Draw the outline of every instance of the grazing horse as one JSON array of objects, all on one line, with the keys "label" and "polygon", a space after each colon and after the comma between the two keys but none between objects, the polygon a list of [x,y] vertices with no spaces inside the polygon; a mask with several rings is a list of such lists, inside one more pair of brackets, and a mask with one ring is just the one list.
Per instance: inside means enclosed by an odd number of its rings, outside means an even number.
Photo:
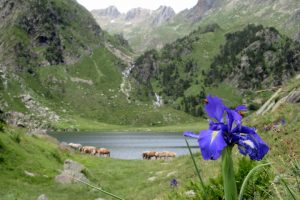
[{"label": "grazing horse", "polygon": [[83,146],[81,144],[71,143],[67,144],[72,148],[76,150],[78,150]]},{"label": "grazing horse", "polygon": [[169,158],[176,157],[176,153],[174,152],[164,151],[166,152],[157,152],[155,155],[156,159],[159,159],[157,158],[161,159],[165,159]]},{"label": "grazing horse", "polygon": [[176,153],[174,152],[167,152],[167,158],[172,158],[176,157]]},{"label": "grazing horse", "polygon": [[142,156],[143,160],[147,159],[148,157],[148,153],[151,151],[146,151],[142,153]]},{"label": "grazing horse", "polygon": [[100,149],[96,149],[95,154],[96,155],[102,156],[100,155],[102,155],[106,157],[110,157],[110,150],[109,150],[105,148],[98,148]]},{"label": "grazing horse", "polygon": [[80,148],[80,152],[88,154],[94,155],[96,151],[96,147],[92,146],[84,146]]},{"label": "grazing horse", "polygon": [[142,156],[143,154],[143,159],[151,160],[152,157],[155,157],[156,152],[154,151],[146,151],[148,152],[143,152]]},{"label": "grazing horse", "polygon": [[167,152],[156,152],[155,157],[157,158],[155,159],[160,159],[164,158],[164,160],[167,156]]}]

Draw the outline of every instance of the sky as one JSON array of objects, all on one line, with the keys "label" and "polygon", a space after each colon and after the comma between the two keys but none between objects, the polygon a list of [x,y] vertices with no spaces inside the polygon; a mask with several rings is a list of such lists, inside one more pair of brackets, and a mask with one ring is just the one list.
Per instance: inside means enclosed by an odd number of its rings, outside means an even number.
[{"label": "sky", "polygon": [[120,12],[124,13],[133,8],[139,7],[146,8],[153,10],[157,9],[160,5],[162,5],[171,6],[175,11],[177,13],[184,9],[193,7],[197,4],[197,0],[77,0],[78,4],[79,3],[85,7],[89,10],[98,9],[102,9],[112,5],[116,6]]}]

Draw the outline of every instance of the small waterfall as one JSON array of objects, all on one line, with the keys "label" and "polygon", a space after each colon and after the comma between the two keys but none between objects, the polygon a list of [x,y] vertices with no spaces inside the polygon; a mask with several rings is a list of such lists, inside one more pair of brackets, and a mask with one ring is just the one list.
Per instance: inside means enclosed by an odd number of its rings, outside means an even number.
[{"label": "small waterfall", "polygon": [[156,93],[155,92],[156,101],[154,102],[154,106],[159,107],[163,106],[163,100],[161,96],[160,96]]},{"label": "small waterfall", "polygon": [[127,98],[128,102],[130,102],[129,98],[130,96],[131,88],[132,90],[131,84],[129,80],[129,76],[131,72],[131,71],[135,66],[136,65],[131,65],[125,69],[122,73],[123,77],[122,78],[122,82],[120,86],[120,90]]}]

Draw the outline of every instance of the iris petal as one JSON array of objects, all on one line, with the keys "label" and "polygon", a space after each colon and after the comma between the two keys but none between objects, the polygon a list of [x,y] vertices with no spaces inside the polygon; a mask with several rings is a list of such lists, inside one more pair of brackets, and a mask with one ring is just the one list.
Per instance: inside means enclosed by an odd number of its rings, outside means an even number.
[{"label": "iris petal", "polygon": [[267,145],[255,131],[256,130],[249,127],[243,126],[242,125],[240,134],[238,135],[239,139],[237,142],[240,153],[244,155],[249,155],[250,159],[255,160],[260,160],[268,153],[269,149],[268,145]]},{"label": "iris petal", "polygon": [[194,138],[198,139],[199,137],[199,135],[192,132],[187,131],[185,132],[184,132],[183,136],[188,137]]},{"label": "iris petal", "polygon": [[204,160],[210,160],[208,159],[214,160],[218,159],[221,155],[223,150],[227,145],[224,139],[223,135],[222,130],[215,131],[213,130],[208,129],[208,130],[201,131],[199,137],[198,141],[201,152]]},{"label": "iris petal", "polygon": [[232,129],[233,123],[235,122],[237,126],[237,127],[241,126],[241,123],[242,117],[239,113],[234,110],[228,109],[226,109],[227,114],[226,117],[227,117],[228,129],[230,132]]},{"label": "iris petal", "polygon": [[221,99],[217,97],[215,97],[208,95],[207,98],[208,103],[205,106],[205,110],[207,113],[209,117],[213,118],[219,122],[223,121],[222,120],[223,115],[225,108],[225,107]]}]

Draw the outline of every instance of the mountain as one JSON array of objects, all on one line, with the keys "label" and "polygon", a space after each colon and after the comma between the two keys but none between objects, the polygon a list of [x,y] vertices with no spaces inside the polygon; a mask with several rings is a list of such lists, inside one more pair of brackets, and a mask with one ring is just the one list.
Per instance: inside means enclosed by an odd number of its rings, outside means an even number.
[{"label": "mountain", "polygon": [[133,54],[126,40],[120,35],[111,35],[101,29],[89,12],[73,0],[42,0],[38,1],[32,0],[6,0],[0,2],[0,15],[2,19],[0,23],[0,101],[1,111],[5,111],[6,121],[13,125],[26,127],[32,130],[39,129],[59,128],[86,129],[92,127],[91,122],[97,130],[108,124],[121,125],[151,125],[172,124],[179,120],[188,121],[195,120],[191,117],[166,106],[160,108],[155,106],[153,101],[141,102],[136,100],[135,95],[136,81],[127,75],[131,68]]},{"label": "mountain", "polygon": [[165,23],[160,23],[155,26],[149,26],[149,20],[145,18],[145,23],[141,23],[136,26],[124,20],[107,20],[94,14],[95,17],[103,29],[111,33],[122,33],[134,50],[139,53],[154,48],[158,49],[163,47],[165,44],[173,42],[177,39],[182,37],[197,29],[200,26],[216,23],[220,25],[224,30],[228,32],[237,30],[246,24],[254,23],[261,24],[265,26],[273,26],[281,32],[297,40],[300,31],[299,29],[298,22],[300,3],[298,0],[289,0],[285,1],[279,0],[268,0],[264,1],[260,0],[199,0],[193,8],[184,10],[174,16],[170,17]]},{"label": "mountain", "polygon": [[150,10],[141,8],[134,8],[130,10],[125,14],[124,18],[126,20],[124,21],[130,22],[132,21],[134,23],[136,21],[140,22],[145,20],[146,18],[150,17],[151,13],[150,15],[151,11]]},{"label": "mountain", "polygon": [[224,34],[224,30],[217,24],[212,24],[204,27],[200,27],[187,36],[176,40],[175,42],[165,45],[160,51],[152,50],[146,52],[136,59],[135,67],[131,73],[140,84],[138,88],[151,98],[154,98],[154,94],[159,94],[163,99],[165,104],[171,105],[175,108],[186,112],[195,116],[202,116],[203,112],[202,101],[207,94],[213,94],[222,97],[231,106],[243,103],[251,102],[259,96],[254,93],[258,90],[267,89],[279,86],[300,72],[300,43],[289,38],[281,34],[274,28],[263,27],[262,25],[249,25],[241,30]]},{"label": "mountain", "polygon": [[128,40],[131,46],[136,50],[136,44],[147,43],[147,44],[136,52],[140,52],[146,49],[151,43],[155,44],[155,47],[161,47],[164,42],[154,39],[160,35],[154,36],[153,32],[156,28],[161,26],[171,20],[176,14],[174,10],[170,7],[164,6],[160,6],[157,10],[152,10],[141,8],[134,8],[130,10],[126,13],[113,17],[108,14],[105,15],[111,8],[97,10],[93,10],[92,13],[99,24],[102,27],[109,32],[113,34],[120,34],[124,35],[124,38]]},{"label": "mountain", "polygon": [[93,11],[96,15],[106,17],[112,18],[116,18],[120,16],[121,14],[118,9],[114,6],[109,6],[108,8],[104,9],[95,10]]},{"label": "mountain", "polygon": [[166,22],[176,15],[175,11],[170,7],[164,6],[160,6],[157,10],[156,9],[152,15],[153,15],[152,25],[155,26],[159,26]]},{"label": "mountain", "polygon": [[206,77],[206,84],[209,85],[215,83],[224,81],[229,82],[237,88],[242,89],[253,89],[251,90],[264,89],[279,86],[300,72],[300,43],[289,38],[281,34],[274,28],[263,28],[263,26],[248,25],[247,27],[240,31],[226,34],[226,42],[221,49],[219,54],[215,57]]},{"label": "mountain", "polygon": [[183,12],[184,17],[188,20],[194,22],[199,21],[205,14],[208,11],[213,7],[216,2],[216,0],[198,0],[197,4],[192,8]]},{"label": "mountain", "polygon": [[[79,5],[70,0],[64,2],[58,1],[49,1],[45,0],[37,1],[26,1],[20,0],[8,1],[1,1],[0,8],[0,13],[2,17],[0,24],[1,29],[0,36],[1,43],[0,50],[1,54],[0,59],[2,63],[15,65],[17,71],[28,70],[33,70],[33,66],[47,66],[53,64],[69,64],[77,62],[81,55],[86,54],[100,43],[101,39],[103,33],[101,29],[90,16],[89,12]],[[83,34],[87,37],[82,37]]]}]

